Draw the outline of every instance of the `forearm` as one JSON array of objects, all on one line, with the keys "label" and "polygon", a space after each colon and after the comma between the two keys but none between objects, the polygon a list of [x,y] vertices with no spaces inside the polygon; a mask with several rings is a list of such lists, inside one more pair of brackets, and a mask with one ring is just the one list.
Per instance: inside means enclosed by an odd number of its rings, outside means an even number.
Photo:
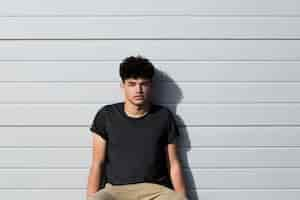
[{"label": "forearm", "polygon": [[86,194],[87,198],[89,197],[93,197],[97,191],[98,190],[101,179],[100,178],[102,174],[102,166],[98,164],[92,164],[90,168],[89,169],[89,174],[88,179],[87,190]]},{"label": "forearm", "polygon": [[181,165],[179,161],[177,161],[171,165],[170,168],[170,175],[173,186],[175,191],[183,193],[186,197],[187,196],[186,185],[184,180],[183,173],[181,167]]}]

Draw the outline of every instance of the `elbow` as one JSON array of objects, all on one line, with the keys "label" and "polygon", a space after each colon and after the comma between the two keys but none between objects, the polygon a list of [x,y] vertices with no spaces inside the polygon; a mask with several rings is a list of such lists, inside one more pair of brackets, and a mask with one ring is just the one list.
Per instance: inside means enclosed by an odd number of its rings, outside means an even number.
[{"label": "elbow", "polygon": [[175,160],[171,162],[170,165],[170,171],[172,174],[176,174],[180,173],[181,169],[181,165],[179,161],[177,160]]},{"label": "elbow", "polygon": [[98,160],[100,161],[95,161],[91,162],[90,168],[96,168],[103,167],[105,163],[105,161],[103,160]]}]

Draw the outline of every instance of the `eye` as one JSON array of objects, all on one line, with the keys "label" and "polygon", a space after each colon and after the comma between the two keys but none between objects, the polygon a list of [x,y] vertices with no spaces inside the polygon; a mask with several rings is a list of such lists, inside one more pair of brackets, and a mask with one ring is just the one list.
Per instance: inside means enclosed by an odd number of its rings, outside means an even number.
[{"label": "eye", "polygon": [[149,82],[146,82],[141,85],[148,86],[151,84]]},{"label": "eye", "polygon": [[129,86],[134,86],[136,84],[134,83],[128,83]]}]

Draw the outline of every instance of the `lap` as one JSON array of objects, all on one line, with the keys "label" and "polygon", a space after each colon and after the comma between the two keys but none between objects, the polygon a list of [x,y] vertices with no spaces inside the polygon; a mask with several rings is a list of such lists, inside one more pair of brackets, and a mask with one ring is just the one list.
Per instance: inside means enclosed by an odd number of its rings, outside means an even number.
[{"label": "lap", "polygon": [[[178,192],[175,191],[165,186],[160,185],[161,189],[158,194],[154,200],[187,200],[185,196],[182,193]],[[152,200],[152,198],[149,198],[149,196],[144,199],[145,200]]]},{"label": "lap", "polygon": [[182,193],[177,192],[165,186],[153,183],[141,183],[122,185],[111,185],[110,183],[106,183],[104,188],[103,188],[96,192],[95,197],[91,197],[87,200],[172,200],[187,200]]}]

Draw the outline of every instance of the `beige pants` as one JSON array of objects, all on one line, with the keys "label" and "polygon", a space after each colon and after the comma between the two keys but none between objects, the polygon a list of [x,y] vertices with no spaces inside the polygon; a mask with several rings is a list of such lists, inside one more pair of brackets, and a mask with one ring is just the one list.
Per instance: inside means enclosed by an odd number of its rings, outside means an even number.
[{"label": "beige pants", "polygon": [[181,193],[159,184],[145,182],[143,183],[138,183],[123,185],[113,185],[109,183],[106,183],[104,188],[102,188],[96,192],[95,197],[88,197],[88,199],[86,200],[187,200],[187,198]]}]

